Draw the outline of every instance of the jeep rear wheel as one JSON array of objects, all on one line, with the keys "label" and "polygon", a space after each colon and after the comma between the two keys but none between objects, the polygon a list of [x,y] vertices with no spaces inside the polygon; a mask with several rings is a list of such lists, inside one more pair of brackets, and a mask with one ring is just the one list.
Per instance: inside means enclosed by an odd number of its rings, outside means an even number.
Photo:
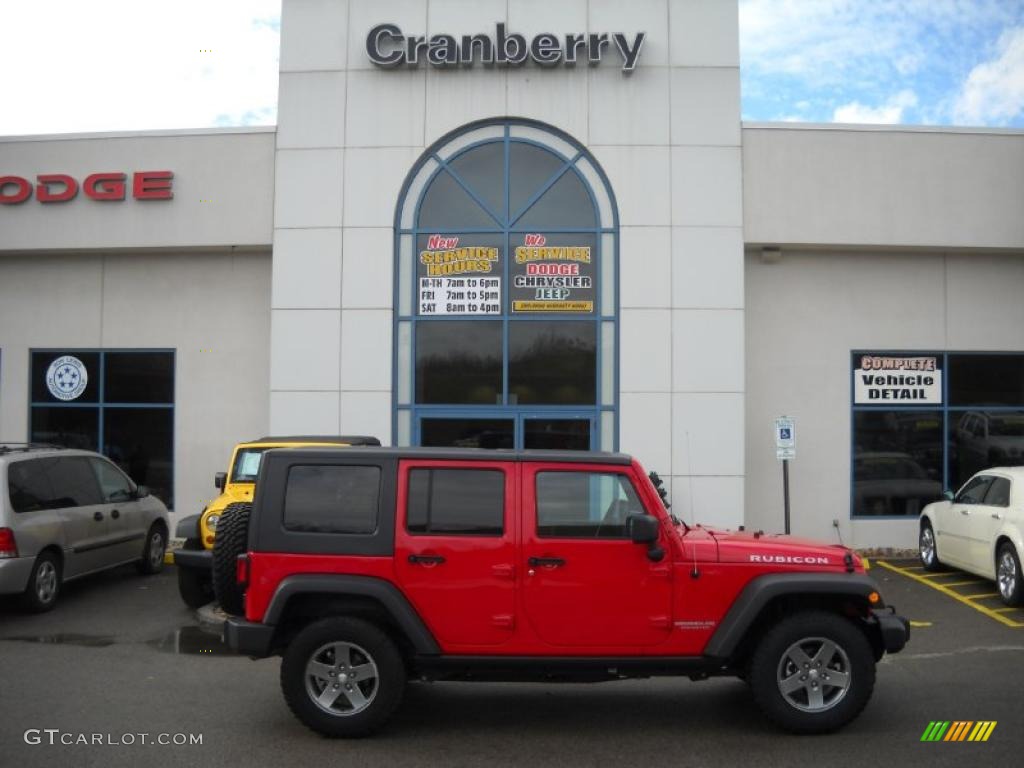
[{"label": "jeep rear wheel", "polygon": [[403,696],[405,684],[405,668],[397,647],[387,635],[373,624],[355,618],[328,618],[308,625],[291,642],[283,657],[280,675],[282,691],[289,707],[298,719],[310,729],[329,737],[359,737],[369,734],[384,724],[397,708]]},{"label": "jeep rear wheel", "polygon": [[213,563],[212,574],[214,594],[221,608],[230,615],[242,615],[244,611],[244,591],[236,581],[236,567],[237,557],[247,551],[249,519],[252,505],[248,503],[235,503],[227,506],[221,515],[215,535],[212,558]]},{"label": "jeep rear wheel", "polygon": [[875,679],[875,663],[870,643],[864,633],[848,620],[838,615],[824,612],[805,612],[784,619],[770,629],[758,645],[751,659],[748,676],[755,700],[768,717],[783,728],[797,733],[822,733],[840,728],[858,716],[871,696]]}]

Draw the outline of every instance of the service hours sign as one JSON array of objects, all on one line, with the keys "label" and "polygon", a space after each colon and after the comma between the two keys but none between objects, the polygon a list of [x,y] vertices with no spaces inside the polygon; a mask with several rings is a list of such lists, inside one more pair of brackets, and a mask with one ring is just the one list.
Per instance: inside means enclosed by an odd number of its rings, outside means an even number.
[{"label": "service hours sign", "polygon": [[502,273],[500,235],[433,235],[419,237],[417,267],[419,312],[420,316],[453,315],[501,315]]}]

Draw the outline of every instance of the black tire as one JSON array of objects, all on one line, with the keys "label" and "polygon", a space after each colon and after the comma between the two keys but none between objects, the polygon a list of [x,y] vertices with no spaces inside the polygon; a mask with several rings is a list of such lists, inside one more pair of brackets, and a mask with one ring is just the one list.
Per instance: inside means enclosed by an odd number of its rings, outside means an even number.
[{"label": "black tire", "polygon": [[226,507],[220,517],[214,539],[212,577],[214,595],[221,608],[230,615],[244,615],[244,591],[236,580],[236,558],[247,551],[249,519],[252,507],[251,503],[233,503]]},{"label": "black tire", "polygon": [[1024,575],[1022,575],[1020,560],[1011,542],[1004,542],[999,548],[996,559],[997,586],[1003,603],[1008,606],[1018,606],[1024,603]]},{"label": "black tire", "polygon": [[[177,566],[179,593],[183,601],[189,608],[196,609],[213,601],[214,597],[213,591],[212,578],[208,572],[198,571],[194,569]],[[200,539],[196,538],[186,538],[181,550],[198,551],[203,549]]]},{"label": "black tire", "polygon": [[920,527],[919,538],[919,558],[924,569],[932,572],[940,570],[942,566],[938,556],[937,541],[932,527],[929,521],[923,520]]},{"label": "black tire", "polygon": [[[769,629],[756,648],[750,662],[748,675],[754,699],[768,718],[786,730],[798,733],[823,733],[836,730],[856,718],[866,705],[872,693],[875,679],[875,661],[871,646],[864,632],[844,617],[832,613],[807,611],[787,617]],[[845,686],[836,684],[845,674]],[[788,682],[790,691],[783,694],[783,688]]]},{"label": "black tire", "polygon": [[178,566],[177,573],[179,593],[184,603],[191,609],[197,609],[213,601],[214,599],[212,580],[209,574],[193,569]]},{"label": "black tire", "polygon": [[49,611],[55,606],[62,587],[62,567],[61,562],[57,555],[51,552],[43,552],[37,557],[29,577],[28,583],[22,597],[22,605],[28,612],[39,613]]},{"label": "black tire", "polygon": [[[289,644],[281,663],[280,680],[285,700],[294,715],[309,728],[330,738],[355,738],[367,735],[378,729],[390,718],[401,702],[406,684],[405,666],[395,643],[378,627],[361,619],[336,617],[321,620],[306,626]],[[339,693],[332,703],[317,703],[316,693],[329,695],[333,686]],[[307,674],[307,667],[318,659],[326,676]],[[354,683],[343,678],[353,670],[358,674]]]},{"label": "black tire", "polygon": [[154,522],[147,532],[140,558],[136,565],[137,570],[142,574],[151,575],[159,573],[164,569],[164,557],[167,547],[167,535],[166,530],[161,522]]}]

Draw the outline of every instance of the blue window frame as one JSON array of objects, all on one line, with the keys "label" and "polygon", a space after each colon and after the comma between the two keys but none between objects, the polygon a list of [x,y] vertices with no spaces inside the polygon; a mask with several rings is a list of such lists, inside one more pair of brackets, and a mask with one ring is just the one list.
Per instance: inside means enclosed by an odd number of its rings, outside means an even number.
[{"label": "blue window frame", "polygon": [[[1024,354],[1009,352],[902,351],[853,351],[851,355],[851,517],[857,519],[906,519],[917,515],[926,503],[940,499],[945,489],[956,490],[975,473],[993,466],[1024,465]],[[872,395],[864,381],[866,357],[879,361],[872,366],[882,378]],[[923,365],[900,363],[906,361],[934,361]]]},{"label": "blue window frame", "polygon": [[174,349],[30,349],[29,382],[29,440],[101,452],[115,462],[140,485],[145,485],[169,507],[174,508],[174,410],[176,383],[176,355]]},{"label": "blue window frame", "polygon": [[[619,228],[616,202],[604,172],[583,146],[564,132],[533,120],[505,119],[474,122],[445,136],[425,152],[406,176],[395,214],[393,440],[396,445],[421,444],[432,434],[460,443],[519,448],[545,444],[613,450],[618,447],[618,272]],[[460,422],[476,430],[474,438],[459,438]]]}]

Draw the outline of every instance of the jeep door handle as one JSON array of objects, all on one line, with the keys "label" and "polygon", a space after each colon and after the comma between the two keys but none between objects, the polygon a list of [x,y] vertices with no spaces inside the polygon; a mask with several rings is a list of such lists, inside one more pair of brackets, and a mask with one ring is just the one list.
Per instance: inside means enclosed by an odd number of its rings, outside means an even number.
[{"label": "jeep door handle", "polygon": [[119,510],[115,509],[111,511],[111,517],[114,519],[118,519],[120,515]]},{"label": "jeep door handle", "polygon": [[408,561],[413,564],[440,564],[445,562],[445,557],[438,555],[422,555],[410,554],[408,557]]},{"label": "jeep door handle", "polygon": [[969,510],[965,508],[961,508],[960,510],[960,514],[966,516],[971,514],[970,510]]},{"label": "jeep door handle", "polygon": [[1001,513],[995,512],[991,514],[992,519],[999,520],[1003,519],[1003,514]]},{"label": "jeep door handle", "polygon": [[532,567],[542,566],[551,568],[564,566],[566,562],[563,558],[557,557],[530,557],[528,560],[528,564]]},{"label": "jeep door handle", "polygon": [[98,511],[96,511],[93,516],[94,521],[100,521],[104,520],[102,512]]}]

